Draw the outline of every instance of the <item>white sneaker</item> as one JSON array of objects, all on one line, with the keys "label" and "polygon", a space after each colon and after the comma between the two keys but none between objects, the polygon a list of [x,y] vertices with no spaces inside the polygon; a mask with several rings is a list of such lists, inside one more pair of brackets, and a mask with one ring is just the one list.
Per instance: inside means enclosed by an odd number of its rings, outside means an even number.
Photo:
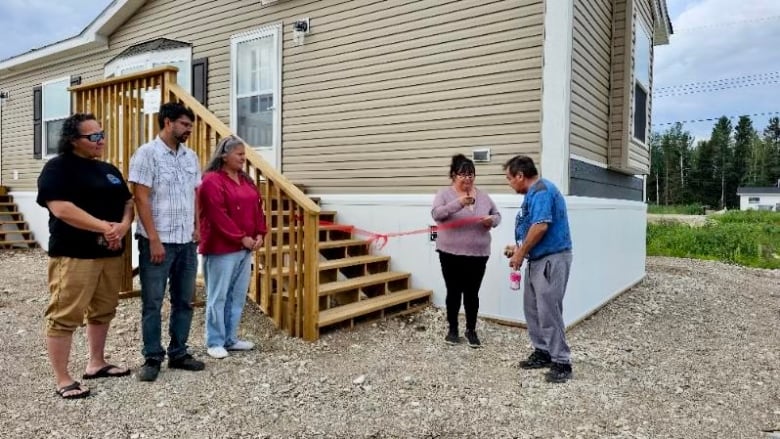
[{"label": "white sneaker", "polygon": [[221,359],[225,358],[229,355],[226,349],[222,347],[211,347],[207,349],[207,354],[213,358],[217,359]]},{"label": "white sneaker", "polygon": [[227,347],[228,352],[229,351],[243,351],[252,350],[255,346],[253,342],[248,341],[238,340],[237,342],[232,345]]}]

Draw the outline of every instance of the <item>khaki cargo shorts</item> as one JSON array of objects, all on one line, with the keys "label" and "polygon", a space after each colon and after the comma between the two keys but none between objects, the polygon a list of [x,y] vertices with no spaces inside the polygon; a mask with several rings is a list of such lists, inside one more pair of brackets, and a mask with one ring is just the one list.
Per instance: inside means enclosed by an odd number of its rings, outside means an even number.
[{"label": "khaki cargo shorts", "polygon": [[115,315],[123,272],[122,256],[118,257],[91,259],[83,259],[64,257],[50,258],[48,270],[49,288],[51,294],[50,301],[45,314],[46,336],[65,336],[72,333],[86,322],[90,324],[109,324]]}]

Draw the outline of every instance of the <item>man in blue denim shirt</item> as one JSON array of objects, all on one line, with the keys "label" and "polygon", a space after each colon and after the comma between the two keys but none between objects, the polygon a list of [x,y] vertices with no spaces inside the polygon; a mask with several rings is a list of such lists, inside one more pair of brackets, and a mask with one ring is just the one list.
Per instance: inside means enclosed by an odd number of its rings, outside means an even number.
[{"label": "man in blue denim shirt", "polygon": [[524,201],[516,218],[515,237],[516,245],[510,260],[510,268],[520,269],[524,259],[528,258],[528,268],[524,288],[524,309],[530,338],[535,350],[526,360],[520,362],[520,367],[526,369],[551,368],[545,378],[550,382],[565,382],[572,377],[570,350],[565,338],[565,327],[562,314],[562,305],[572,261],[572,245],[565,201],[563,196],[553,183],[540,177],[532,159],[524,156],[516,156],[503,165],[508,183],[517,193],[524,194]]}]

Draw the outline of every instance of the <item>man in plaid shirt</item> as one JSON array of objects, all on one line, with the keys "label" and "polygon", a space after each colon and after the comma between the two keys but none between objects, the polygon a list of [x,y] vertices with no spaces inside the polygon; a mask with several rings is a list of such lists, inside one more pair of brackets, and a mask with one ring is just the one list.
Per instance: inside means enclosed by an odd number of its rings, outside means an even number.
[{"label": "man in plaid shirt", "polygon": [[170,297],[171,309],[169,325],[170,341],[167,350],[169,368],[197,371],[204,369],[204,363],[193,358],[186,350],[193,312],[191,304],[194,293],[198,262],[196,252],[198,237],[196,191],[201,179],[198,157],[184,143],[191,133],[194,119],[193,111],[178,103],[166,103],[160,107],[158,118],[160,130],[158,137],[138,149],[130,161],[129,180],[134,185],[134,194],[138,215],[137,232],[142,304],[142,326],[144,363],[138,375],[140,381],[155,381],[166,353],[161,344],[161,311],[166,285],[170,278]]}]

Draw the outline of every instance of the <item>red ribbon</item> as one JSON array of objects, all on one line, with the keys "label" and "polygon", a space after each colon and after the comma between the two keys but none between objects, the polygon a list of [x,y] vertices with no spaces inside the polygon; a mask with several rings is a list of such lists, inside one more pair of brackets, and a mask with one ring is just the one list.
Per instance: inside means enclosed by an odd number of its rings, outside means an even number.
[{"label": "red ribbon", "polygon": [[[422,229],[417,229],[397,232],[381,233],[374,232],[348,225],[343,225],[327,221],[320,220],[318,224],[328,226],[330,230],[335,230],[366,236],[369,245],[377,243],[379,249],[384,248],[387,244],[389,238],[396,237],[442,231],[440,230],[454,229],[478,223],[482,221],[484,217],[468,217],[429,227]],[[302,219],[298,218],[299,222]]]}]

